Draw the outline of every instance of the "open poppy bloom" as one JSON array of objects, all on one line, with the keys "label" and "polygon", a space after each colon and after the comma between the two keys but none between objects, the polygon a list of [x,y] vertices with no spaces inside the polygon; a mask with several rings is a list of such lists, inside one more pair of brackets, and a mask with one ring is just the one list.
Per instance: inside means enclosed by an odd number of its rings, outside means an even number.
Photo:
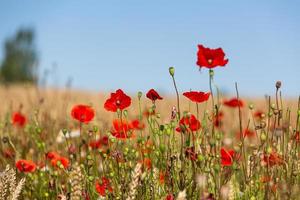
[{"label": "open poppy bloom", "polygon": [[173,195],[174,194],[168,194],[165,199],[166,200],[174,200],[175,199]]},{"label": "open poppy bloom", "polygon": [[233,157],[234,159],[235,154],[234,150],[226,150],[225,148],[221,148],[221,165],[224,166],[231,166],[233,163]]},{"label": "open poppy bloom", "polygon": [[225,59],[225,53],[224,53],[222,48],[213,49],[207,48],[202,45],[198,45],[198,49],[197,56],[198,57],[197,64],[199,67],[203,67],[211,69],[216,67],[219,66],[223,67],[224,66],[228,63],[228,59]]},{"label": "open poppy bloom", "polygon": [[71,115],[73,118],[83,123],[89,123],[94,117],[95,113],[93,109],[89,106],[85,105],[79,105],[81,104],[77,105],[76,105],[72,108]]},{"label": "open poppy bloom", "polygon": [[51,151],[47,153],[46,154],[47,159],[51,159],[49,160],[54,159],[59,157],[59,154],[55,152]]},{"label": "open poppy bloom", "polygon": [[108,111],[115,112],[119,109],[122,110],[130,106],[131,104],[131,98],[124,93],[121,89],[118,89],[115,93],[111,93],[110,98],[106,100],[105,105],[104,103],[104,108]]},{"label": "open poppy bloom", "polygon": [[89,146],[93,149],[98,149],[103,146],[107,146],[108,144],[108,135],[107,137],[106,135],[102,137],[97,140],[94,140],[90,141]]},{"label": "open poppy bloom", "polygon": [[[243,132],[243,137],[246,138],[246,137],[249,138],[254,138],[256,135],[257,134],[253,131],[249,129],[245,129]],[[237,134],[237,138],[240,139],[241,139],[242,135],[239,131]]]},{"label": "open poppy bloom", "polygon": [[214,126],[218,128],[220,128],[222,125],[222,120],[224,116],[224,113],[221,111],[219,112],[218,113],[215,117],[214,120]]},{"label": "open poppy bloom", "polygon": [[271,167],[275,165],[278,165],[283,164],[283,159],[276,151],[272,151],[269,155],[265,154],[262,156],[262,160],[263,164],[267,165]]},{"label": "open poppy bloom", "polygon": [[254,117],[257,119],[262,119],[264,115],[264,112],[259,110],[258,110],[254,113]]},{"label": "open poppy bloom", "polygon": [[29,160],[18,160],[15,165],[16,165],[16,168],[21,172],[26,172],[24,173],[33,172],[36,170],[36,164],[33,162]]},{"label": "open poppy bloom", "polygon": [[109,192],[111,193],[113,190],[110,184],[110,182],[108,178],[104,177],[102,177],[101,183],[98,181],[96,181],[95,186],[96,190],[100,196],[106,196],[106,193]]},{"label": "open poppy bloom", "polygon": [[24,124],[25,126],[27,120],[26,117],[26,116],[19,112],[14,112],[12,116],[12,121],[13,125],[20,127],[24,127]]},{"label": "open poppy bloom", "polygon": [[65,157],[59,156],[60,157],[53,158],[51,161],[51,165],[55,167],[59,167],[58,164],[60,163],[65,169],[68,168],[69,164],[69,160]]},{"label": "open poppy bloom", "polygon": [[182,117],[182,118],[179,122],[179,127],[176,128],[176,131],[181,132],[185,132],[186,130],[193,131],[191,132],[199,130],[201,127],[201,125],[199,121],[193,114],[187,114],[186,116]]},{"label": "open poppy bloom", "polygon": [[244,105],[243,101],[239,99],[239,101],[237,98],[233,98],[229,100],[225,100],[223,103],[225,106],[232,107],[232,108],[243,107]]},{"label": "open poppy bloom", "polygon": [[60,156],[58,153],[51,151],[47,153],[46,154],[46,158],[50,160],[51,160],[51,165],[54,167],[59,167],[58,164],[58,163],[62,164],[65,169],[69,166],[69,161],[66,157]]},{"label": "open poppy bloom", "polygon": [[142,164],[143,164],[144,167],[148,170],[150,170],[152,166],[152,162],[150,158],[145,158],[139,162]]},{"label": "open poppy bloom", "polygon": [[131,134],[133,129],[132,125],[128,123],[124,120],[123,121],[116,119],[113,121],[113,125],[114,129],[111,132],[111,134],[115,137],[119,139],[125,139],[129,137],[131,137],[127,134]]},{"label": "open poppy bloom", "polygon": [[139,130],[143,130],[145,128],[145,124],[140,121],[141,120],[135,119],[137,120],[132,120],[131,123],[131,125],[134,129]]},{"label": "open poppy bloom", "polygon": [[165,179],[166,173],[162,171],[160,171],[159,174],[159,182],[162,186],[165,182]]},{"label": "open poppy bloom", "polygon": [[184,96],[188,98],[192,101],[197,103],[201,103],[207,101],[209,99],[210,93],[209,91],[208,93],[195,91],[189,91],[191,92],[187,92],[183,93]]},{"label": "open poppy bloom", "polygon": [[192,161],[196,161],[198,156],[199,155],[195,152],[195,148],[193,147],[188,147],[187,149],[186,147],[185,153],[186,157],[190,159]]},{"label": "open poppy bloom", "polygon": [[2,155],[6,158],[9,158],[10,159],[15,157],[15,151],[11,148],[7,148],[5,149],[4,149],[2,153],[4,154]]},{"label": "open poppy bloom", "polygon": [[164,99],[157,93],[158,92],[153,89],[151,89],[147,92],[146,97],[148,98],[154,102],[158,99],[160,100]]}]

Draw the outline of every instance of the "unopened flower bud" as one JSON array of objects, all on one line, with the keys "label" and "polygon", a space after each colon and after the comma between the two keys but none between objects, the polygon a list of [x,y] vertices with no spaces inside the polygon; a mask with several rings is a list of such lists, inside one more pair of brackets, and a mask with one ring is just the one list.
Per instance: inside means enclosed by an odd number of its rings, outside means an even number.
[{"label": "unopened flower bud", "polygon": [[262,133],[260,137],[261,141],[265,141],[267,138],[266,134],[264,133]]},{"label": "unopened flower bud", "polygon": [[138,93],[138,97],[140,100],[142,96],[142,92],[140,90]]},{"label": "unopened flower bud", "polygon": [[169,72],[172,77],[174,76],[175,72],[175,68],[173,67],[169,67]]},{"label": "unopened flower bud", "polygon": [[249,108],[251,111],[254,107],[255,106],[251,103],[249,106]]},{"label": "unopened flower bud", "polygon": [[271,105],[272,110],[273,108],[274,110],[276,106],[273,102]]}]

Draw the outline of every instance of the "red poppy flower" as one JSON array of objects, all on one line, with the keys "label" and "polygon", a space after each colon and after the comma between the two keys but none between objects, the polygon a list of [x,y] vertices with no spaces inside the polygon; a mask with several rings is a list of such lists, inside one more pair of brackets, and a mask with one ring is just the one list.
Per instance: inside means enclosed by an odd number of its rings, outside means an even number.
[{"label": "red poppy flower", "polygon": [[58,158],[59,156],[59,154],[55,152],[51,151],[47,153],[46,152],[46,157],[51,160],[52,159]]},{"label": "red poppy flower", "polygon": [[104,177],[102,177],[102,179],[101,183],[98,181],[96,181],[95,186],[96,190],[100,196],[106,196],[106,193],[107,191],[111,193],[113,190],[110,184],[110,182],[108,178]]},{"label": "red poppy flower", "polygon": [[239,101],[237,98],[233,98],[229,100],[226,100],[222,103],[225,105],[229,107],[235,108],[238,107],[243,107],[244,105],[243,101],[239,99]]},{"label": "red poppy flower", "polygon": [[19,112],[14,112],[16,113],[13,113],[12,117],[12,121],[13,125],[20,127],[24,127],[24,124],[25,126],[27,120],[26,117],[26,116]]},{"label": "red poppy flower", "polygon": [[119,109],[122,110],[130,106],[131,104],[131,98],[124,93],[121,89],[118,89],[115,93],[111,93],[111,95],[109,99],[107,99],[104,105],[104,108],[108,111],[115,112]]},{"label": "red poppy flower", "polygon": [[294,136],[293,138],[298,144],[300,141],[300,132],[298,131],[297,131]]},{"label": "red poppy flower", "polygon": [[228,59],[225,59],[225,53],[224,53],[222,48],[213,49],[207,48],[202,45],[198,45],[198,50],[197,57],[198,55],[197,65],[200,67],[205,67],[210,69],[219,66],[224,66],[228,63]]},{"label": "red poppy flower", "polygon": [[262,119],[264,115],[264,112],[262,111],[258,111],[260,110],[257,111],[254,113],[254,117],[258,119]]},{"label": "red poppy flower", "polygon": [[[254,131],[247,129],[246,128],[243,132],[243,137],[246,138],[246,137],[249,138],[253,138],[257,135],[256,134]],[[237,134],[237,138],[240,139],[241,139],[242,134],[239,132]]]},{"label": "red poppy flower", "polygon": [[75,105],[72,109],[71,114],[73,118],[83,123],[89,123],[94,117],[95,113],[93,109],[89,106],[85,105]]},{"label": "red poppy flower", "polygon": [[150,158],[144,158],[144,160],[140,162],[146,167],[146,169],[150,170],[152,166],[152,162]]},{"label": "red poppy flower", "polygon": [[224,116],[224,114],[221,110],[220,113],[219,111],[216,117],[215,115],[214,122],[214,126],[218,128],[220,128],[222,125],[222,120]]},{"label": "red poppy flower", "polygon": [[164,99],[157,93],[158,92],[153,89],[151,89],[147,92],[146,97],[148,98],[154,102],[158,99],[160,100]]},{"label": "red poppy flower", "polygon": [[60,167],[58,165],[58,163],[62,164],[65,169],[68,168],[69,164],[69,160],[65,157],[59,156],[60,157],[53,158],[51,161],[52,166],[56,167]]},{"label": "red poppy flower", "polygon": [[264,154],[262,158],[263,163],[271,167],[275,165],[278,165],[283,164],[283,160],[282,158],[277,152],[273,151],[269,154],[270,155]]},{"label": "red poppy flower", "polygon": [[226,150],[225,148],[221,148],[221,165],[224,166],[231,166],[233,162],[233,159],[235,154],[234,150]]},{"label": "red poppy flower", "polygon": [[89,146],[93,149],[99,149],[101,146],[101,141],[99,138],[98,140],[94,140],[90,141]]},{"label": "red poppy flower", "polygon": [[206,93],[205,92],[189,91],[191,92],[187,92],[183,93],[184,96],[188,98],[192,101],[198,103],[204,102],[208,100],[210,95],[210,92]]},{"label": "red poppy flower", "polygon": [[168,194],[165,199],[166,200],[174,200],[174,196],[172,194]]},{"label": "red poppy flower", "polygon": [[160,171],[159,176],[159,183],[163,185],[165,182],[165,172]]},{"label": "red poppy flower", "polygon": [[201,127],[201,125],[199,121],[193,114],[188,114],[182,118],[179,122],[179,127],[175,129],[177,130],[175,131],[181,132],[185,132],[187,130],[192,131],[196,131],[200,129]]},{"label": "red poppy flower", "polygon": [[21,172],[26,172],[24,173],[30,172],[34,172],[36,169],[36,164],[33,162],[29,160],[18,160],[16,163],[16,168]]},{"label": "red poppy flower", "polygon": [[147,140],[144,145],[141,146],[141,152],[144,154],[150,154],[152,151],[153,150],[153,146],[154,146],[152,141],[151,140]]},{"label": "red poppy flower", "polygon": [[143,130],[145,128],[145,124],[140,121],[141,120],[135,119],[137,120],[132,120],[131,123],[131,125],[134,129],[139,130]]},{"label": "red poppy flower", "polygon": [[146,118],[150,118],[148,117],[152,116],[156,114],[154,109],[152,110],[150,110],[146,109],[143,113],[143,114]]},{"label": "red poppy flower", "polygon": [[92,140],[89,144],[89,146],[93,149],[98,149],[103,146],[107,146],[108,144],[108,137],[106,136],[101,137],[100,139],[96,140]]},{"label": "red poppy flower", "polygon": [[15,153],[13,149],[9,148],[5,149],[4,148],[3,152],[2,152],[4,157],[10,159],[15,157]]},{"label": "red poppy flower", "polygon": [[193,147],[188,147],[187,149],[186,147],[185,153],[186,157],[190,159],[192,161],[196,161],[198,156],[199,155],[195,152],[195,148]]},{"label": "red poppy flower", "polygon": [[131,133],[133,128],[131,124],[127,123],[125,120],[121,121],[117,119],[113,121],[113,125],[114,129],[111,132],[112,135],[117,138],[121,139],[125,139],[129,137],[128,133]]}]

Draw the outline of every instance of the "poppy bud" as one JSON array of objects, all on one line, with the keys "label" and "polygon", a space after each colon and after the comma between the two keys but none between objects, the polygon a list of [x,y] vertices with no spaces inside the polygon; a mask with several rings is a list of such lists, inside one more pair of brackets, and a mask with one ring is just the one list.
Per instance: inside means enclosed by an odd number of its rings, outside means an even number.
[{"label": "poppy bud", "polygon": [[204,156],[200,154],[198,154],[197,158],[199,162],[200,160],[200,162],[205,160]]},{"label": "poppy bud", "polygon": [[175,72],[175,68],[173,67],[169,67],[169,72],[172,77],[174,76]]},{"label": "poppy bud", "polygon": [[9,138],[7,137],[3,137],[2,140],[3,143],[8,143],[9,142]]},{"label": "poppy bud", "polygon": [[215,171],[218,172],[220,171],[220,165],[215,165],[214,168]]},{"label": "poppy bud", "polygon": [[210,146],[215,146],[216,143],[214,139],[210,139],[209,144],[210,142]]},{"label": "poppy bud", "polygon": [[93,130],[95,133],[98,132],[99,129],[96,125],[95,127],[94,125]]},{"label": "poppy bud", "polygon": [[141,99],[142,96],[142,92],[140,90],[138,93],[138,99]]},{"label": "poppy bud", "polygon": [[66,135],[68,131],[67,130],[65,127],[64,129],[62,129],[63,136],[64,135]]},{"label": "poppy bud", "polygon": [[273,113],[271,112],[269,112],[268,115],[270,117],[272,117]]},{"label": "poppy bud", "polygon": [[238,170],[239,169],[239,165],[238,167],[237,163],[234,162],[232,166],[232,167],[234,170]]},{"label": "poppy bud", "polygon": [[255,106],[251,103],[249,106],[249,108],[251,111],[254,107]]},{"label": "poppy bud", "polygon": [[214,72],[211,68],[209,71],[210,78],[211,77],[215,76],[214,75]]},{"label": "poppy bud", "polygon": [[89,176],[88,179],[91,183],[94,179],[94,177],[93,176]]},{"label": "poppy bud", "polygon": [[267,149],[267,153],[270,154],[272,153],[272,147],[268,147]]},{"label": "poppy bud", "polygon": [[169,135],[171,134],[171,129],[169,128],[166,129],[166,134]]},{"label": "poppy bud", "polygon": [[267,137],[265,133],[262,133],[260,137],[261,141],[265,141]]},{"label": "poppy bud", "polygon": [[128,115],[128,111],[126,110],[123,111],[125,117],[129,116]]},{"label": "poppy bud", "polygon": [[255,196],[251,196],[250,199],[251,200],[256,200]]},{"label": "poppy bud", "polygon": [[276,106],[273,102],[271,105],[272,110],[273,108],[274,110]]},{"label": "poppy bud", "polygon": [[276,86],[277,91],[281,86],[281,81],[277,81],[275,86]]}]

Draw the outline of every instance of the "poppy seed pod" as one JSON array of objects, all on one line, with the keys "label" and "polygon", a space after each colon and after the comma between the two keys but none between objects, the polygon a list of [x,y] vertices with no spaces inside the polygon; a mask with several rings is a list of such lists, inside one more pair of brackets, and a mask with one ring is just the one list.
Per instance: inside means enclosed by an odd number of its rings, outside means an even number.
[{"label": "poppy seed pod", "polygon": [[282,84],[281,81],[277,81],[275,87],[276,85],[276,89],[279,89],[280,88]]},{"label": "poppy seed pod", "polygon": [[175,68],[173,67],[169,67],[169,72],[171,76],[174,76],[175,72]]}]

